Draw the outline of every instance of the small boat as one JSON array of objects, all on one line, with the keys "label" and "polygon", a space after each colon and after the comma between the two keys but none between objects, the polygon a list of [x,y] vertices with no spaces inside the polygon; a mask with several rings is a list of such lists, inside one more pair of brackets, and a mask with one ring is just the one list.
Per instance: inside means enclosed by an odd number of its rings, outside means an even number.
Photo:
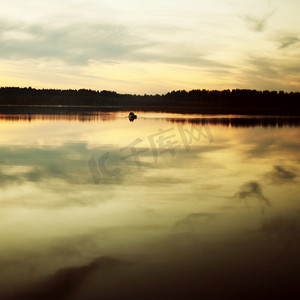
[{"label": "small boat", "polygon": [[137,114],[136,116],[133,112],[130,112],[128,116],[128,117],[131,122],[135,120],[137,118]]}]

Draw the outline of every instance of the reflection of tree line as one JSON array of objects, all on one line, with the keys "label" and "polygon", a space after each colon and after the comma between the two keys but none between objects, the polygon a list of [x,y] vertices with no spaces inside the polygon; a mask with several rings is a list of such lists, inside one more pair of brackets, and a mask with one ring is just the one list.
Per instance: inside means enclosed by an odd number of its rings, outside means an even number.
[{"label": "reflection of tree line", "polygon": [[163,95],[141,95],[119,94],[115,92],[105,91],[96,91],[84,89],[76,90],[33,89],[31,88],[11,88],[0,88],[0,104],[5,105],[53,105],[86,106],[136,106],[147,107],[151,106],[158,107],[164,107],[179,106],[184,107],[201,108],[205,107],[224,108],[233,112],[240,108],[243,108],[251,111],[255,108],[259,108],[263,110],[274,109],[293,110],[293,112],[300,111],[300,93],[296,92],[286,93],[282,91],[262,91],[239,89],[218,91],[198,90],[193,90],[188,92],[184,90],[178,91],[173,91]]},{"label": "reflection of tree line", "polygon": [[264,117],[250,118],[252,117],[230,118],[225,117],[223,118],[201,118],[185,119],[171,118],[167,120],[173,123],[187,123],[199,125],[219,125],[235,127],[284,127],[288,126],[293,127],[300,127],[300,118],[294,117],[295,118],[287,117],[284,118],[280,117]]},{"label": "reflection of tree line", "polygon": [[[166,120],[173,123],[179,123],[183,124],[186,123],[198,125],[220,125],[229,127],[284,127],[288,126],[293,127],[300,127],[300,117],[246,117],[206,117],[202,118],[167,118]],[[73,113],[67,114],[0,114],[0,120],[11,121],[28,121],[28,122],[36,120],[53,121],[78,121],[82,122],[103,121],[109,121],[116,120],[117,116],[113,113],[104,113],[99,111],[88,114]]]},{"label": "reflection of tree line", "polygon": [[100,112],[99,113],[91,114],[69,114],[0,114],[0,120],[11,121],[26,121],[30,122],[35,120],[50,121],[77,121],[81,122],[104,121],[109,121],[117,119],[115,114],[104,113]]}]

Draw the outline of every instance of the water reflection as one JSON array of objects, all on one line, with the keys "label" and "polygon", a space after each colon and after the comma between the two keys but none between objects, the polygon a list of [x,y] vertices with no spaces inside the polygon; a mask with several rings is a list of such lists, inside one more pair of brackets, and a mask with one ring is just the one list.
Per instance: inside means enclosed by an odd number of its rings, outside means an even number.
[{"label": "water reflection", "polygon": [[[0,255],[0,299],[137,299],[226,299],[243,298],[254,299],[275,297],[292,298],[298,291],[300,232],[299,171],[299,129],[292,126],[274,127],[225,126],[221,123],[194,123],[195,116],[180,116],[175,120],[168,115],[145,114],[132,123],[128,122],[128,112],[113,113],[109,123],[95,118],[91,123],[57,118],[55,122],[38,118],[33,122],[10,122],[2,119],[0,139],[0,223],[1,250]],[[95,182],[88,162],[94,157],[93,169],[99,180]],[[133,144],[137,152],[140,164],[137,164],[132,152]],[[181,137],[179,127],[187,134],[187,145]],[[187,133],[202,133],[201,138],[193,138]],[[212,138],[204,128],[208,124]]]},{"label": "water reflection", "polygon": [[103,112],[99,112],[95,114],[81,114],[83,113],[75,114],[27,114],[29,115],[23,114],[8,114],[0,115],[0,120],[11,121],[28,121],[28,122],[40,120],[45,121],[75,121],[84,122],[107,121],[111,121],[115,120],[117,116],[116,115],[112,113]]},{"label": "water reflection", "polygon": [[[41,120],[46,121],[73,121],[88,122],[111,121],[121,118],[128,117],[129,121],[132,122],[137,119],[137,115],[132,112],[126,111],[116,111],[116,109],[108,108],[100,110],[96,108],[85,108],[87,109],[72,107],[51,107],[27,107],[21,108],[1,107],[0,112],[0,120],[9,121],[28,121],[28,122]],[[186,114],[153,112],[149,113],[142,111],[138,111],[137,113],[141,119],[148,118],[146,119],[152,118],[158,120],[168,121],[172,123],[182,124],[186,123],[204,125],[220,125],[230,127],[284,127],[288,126],[293,127],[300,127],[300,116],[265,116],[229,115],[190,115]]]},{"label": "water reflection", "polygon": [[300,127],[300,118],[296,117],[269,117],[263,116],[257,117],[241,116],[243,117],[235,116],[229,117],[222,117],[214,118],[206,117],[208,118],[186,119],[169,119],[170,122],[177,123],[186,123],[206,125],[221,125],[229,127],[284,127],[288,126],[295,127]]}]

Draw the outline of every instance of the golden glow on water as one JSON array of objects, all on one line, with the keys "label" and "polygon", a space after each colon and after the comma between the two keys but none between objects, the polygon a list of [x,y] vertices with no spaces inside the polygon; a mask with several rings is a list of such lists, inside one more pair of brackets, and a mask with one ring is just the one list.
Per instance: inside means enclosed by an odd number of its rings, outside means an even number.
[{"label": "golden glow on water", "polygon": [[[123,280],[133,288],[152,278],[167,280],[168,284],[173,284],[172,280],[188,280],[192,290],[199,286],[192,280],[193,274],[205,277],[204,272],[211,272],[216,280],[231,285],[221,273],[231,267],[233,277],[246,266],[254,266],[249,274],[259,274],[262,261],[265,268],[272,266],[274,272],[283,272],[288,277],[278,259],[282,253],[290,253],[286,260],[287,268],[300,261],[296,251],[299,246],[300,203],[299,198],[299,156],[300,136],[298,127],[230,127],[219,125],[208,125],[213,139],[209,138],[208,131],[200,124],[170,122],[169,119],[187,118],[183,115],[140,113],[134,122],[128,122],[127,112],[118,112],[103,120],[92,122],[35,120],[15,122],[0,120],[0,171],[1,185],[0,212],[1,266],[0,283],[9,291],[29,282],[35,284],[31,289],[39,288],[38,279],[50,280],[56,271],[73,266],[85,266],[101,257],[108,257],[135,264],[128,274],[125,268],[107,277],[111,284],[119,282],[121,290]],[[74,288],[78,296],[89,287],[89,292],[114,294],[109,288],[92,284],[105,271],[95,266],[95,273],[87,277],[80,288]],[[147,150],[139,154],[140,167],[132,158],[130,149],[120,150],[138,139],[142,141],[136,145],[136,151]],[[185,144],[179,131],[180,125],[187,135],[194,128],[196,134],[202,128],[200,139],[193,138],[189,144]],[[149,138],[161,129],[169,132],[160,141],[159,134],[154,139],[158,154],[154,157]],[[87,163],[93,156],[96,163],[94,170],[100,181],[96,185]],[[99,162],[105,153],[110,153],[103,166]],[[163,148],[171,140],[177,140],[176,144]],[[113,176],[108,173],[119,168],[119,173]],[[204,279],[207,285],[214,284],[208,279]],[[155,289],[159,283],[151,279]]]}]

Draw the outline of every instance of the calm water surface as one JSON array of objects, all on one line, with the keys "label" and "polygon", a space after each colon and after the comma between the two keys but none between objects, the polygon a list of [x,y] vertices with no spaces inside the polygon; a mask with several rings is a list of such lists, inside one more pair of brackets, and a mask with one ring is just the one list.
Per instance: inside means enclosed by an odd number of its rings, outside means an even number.
[{"label": "calm water surface", "polygon": [[299,120],[280,118],[187,115],[139,112],[137,119],[130,123],[127,117],[128,111],[87,115],[0,115],[0,299],[225,299],[242,298],[257,299],[277,296],[294,300],[299,291],[300,251],[300,189],[299,182],[300,160],[300,133]]}]

